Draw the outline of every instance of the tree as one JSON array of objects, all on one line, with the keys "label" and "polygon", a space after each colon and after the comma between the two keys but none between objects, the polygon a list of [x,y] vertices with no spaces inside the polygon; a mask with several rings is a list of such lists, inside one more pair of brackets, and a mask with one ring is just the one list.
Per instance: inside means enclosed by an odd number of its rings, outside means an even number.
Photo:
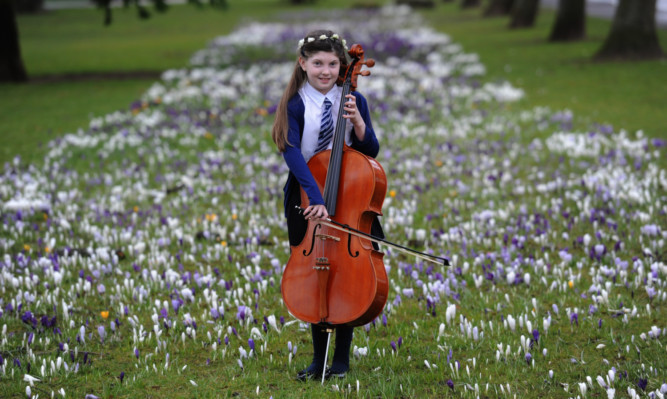
[{"label": "tree", "polygon": [[539,0],[515,0],[515,2],[511,14],[510,28],[525,28],[534,26],[539,7]]},{"label": "tree", "polygon": [[486,8],[482,14],[487,17],[494,16],[509,15],[511,12],[513,6],[514,0],[491,0]]},{"label": "tree", "polygon": [[23,82],[27,81],[27,74],[22,59],[20,50],[18,26],[16,19],[16,10],[13,0],[0,0],[0,82]]},{"label": "tree", "polygon": [[585,0],[559,0],[557,16],[548,41],[576,41],[584,38],[586,34],[586,25]]},{"label": "tree", "polygon": [[596,60],[625,59],[650,59],[663,57],[663,53],[656,32],[656,0],[621,0],[616,10],[611,29],[603,45],[595,56]]}]

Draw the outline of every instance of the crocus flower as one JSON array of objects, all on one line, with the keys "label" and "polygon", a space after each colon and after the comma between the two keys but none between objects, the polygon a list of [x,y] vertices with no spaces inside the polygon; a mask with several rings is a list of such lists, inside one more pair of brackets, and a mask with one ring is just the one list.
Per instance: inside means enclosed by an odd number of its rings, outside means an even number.
[{"label": "crocus flower", "polygon": [[647,386],[648,382],[648,380],[643,378],[641,378],[637,381],[637,385],[640,389],[645,390]]},{"label": "crocus flower", "polygon": [[450,379],[448,379],[446,383],[449,388],[453,390],[454,390],[454,384],[452,380]]},{"label": "crocus flower", "polygon": [[570,318],[571,324],[575,322],[578,327],[578,314],[575,312],[570,315]]}]

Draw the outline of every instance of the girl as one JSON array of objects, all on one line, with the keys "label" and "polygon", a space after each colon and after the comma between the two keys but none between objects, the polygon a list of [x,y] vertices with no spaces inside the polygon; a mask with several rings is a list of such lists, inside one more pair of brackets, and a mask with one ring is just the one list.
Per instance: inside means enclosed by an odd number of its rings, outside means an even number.
[{"label": "girl", "polygon": [[[344,107],[346,120],[345,139],[346,144],[368,156],[375,157],[379,151],[379,145],[371,123],[368,106],[365,98],[357,92],[347,95],[345,99],[341,99],[342,88],[335,84],[340,73],[344,73],[348,64],[345,41],[330,30],[318,30],[309,33],[298,45],[299,54],[292,76],[278,106],[272,133],[272,137],[290,170],[284,190],[285,194],[284,202],[290,245],[295,246],[301,242],[306,231],[308,219],[316,220],[328,218],[328,214],[322,195],[307,165],[308,160],[319,151],[331,148],[332,144],[328,135],[331,131],[331,123],[336,124],[340,101],[345,101]],[[343,377],[349,368],[349,355],[353,332],[352,327],[336,326],[335,350],[331,368],[326,370],[326,378]],[[326,332],[320,327],[313,324],[311,330],[314,353],[312,363],[297,374],[297,379],[306,380],[323,373],[327,338]],[[301,215],[297,208],[300,204],[300,188],[304,189],[310,204]],[[376,219],[370,233],[382,237],[382,231]],[[333,118],[325,118],[330,109]]]}]

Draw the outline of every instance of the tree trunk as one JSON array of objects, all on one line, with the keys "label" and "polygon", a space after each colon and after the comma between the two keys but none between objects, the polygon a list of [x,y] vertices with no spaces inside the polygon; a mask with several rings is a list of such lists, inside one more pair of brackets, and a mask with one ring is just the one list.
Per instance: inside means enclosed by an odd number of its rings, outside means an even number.
[{"label": "tree trunk", "polygon": [[510,14],[513,6],[514,0],[491,0],[489,4],[482,14],[486,17],[495,16],[502,16]]},{"label": "tree trunk", "polygon": [[662,57],[663,53],[657,36],[655,16],[656,12],[656,0],[621,0],[616,10],[614,20],[610,31],[602,47],[594,57],[598,60],[621,59],[650,59]]},{"label": "tree trunk", "polygon": [[464,9],[477,7],[481,5],[481,0],[462,0],[461,3],[461,8]]},{"label": "tree trunk", "polygon": [[18,28],[14,4],[13,0],[0,0],[0,82],[24,82],[28,80],[27,74],[21,56],[20,49]]},{"label": "tree trunk", "polygon": [[539,6],[539,0],[516,0],[512,10],[510,25],[510,28],[524,28],[533,27],[535,23]]},{"label": "tree trunk", "polygon": [[558,13],[548,41],[576,41],[584,38],[586,33],[586,25],[585,0],[559,0]]}]

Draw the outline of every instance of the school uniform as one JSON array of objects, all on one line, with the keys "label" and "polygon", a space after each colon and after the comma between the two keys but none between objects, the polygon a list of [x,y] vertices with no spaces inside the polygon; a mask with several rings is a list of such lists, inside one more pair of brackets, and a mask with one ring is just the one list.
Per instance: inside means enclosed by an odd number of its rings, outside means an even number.
[{"label": "school uniform", "polygon": [[[318,142],[325,98],[330,100],[335,132],[340,102],[347,100],[341,98],[342,88],[335,84],[327,94],[322,94],[307,82],[289,101],[287,106],[288,120],[288,143],[283,154],[284,159],[290,170],[284,189],[285,198],[284,202],[290,245],[295,246],[301,242],[307,229],[307,222],[296,207],[301,205],[300,188],[303,188],[311,205],[325,205],[324,199],[307,165],[308,160],[313,156]],[[371,122],[367,100],[359,92],[352,92],[356,99],[356,108],[366,125],[364,140],[359,140],[354,133],[352,123],[345,118],[345,143],[352,148],[370,157],[376,157],[379,151],[379,144]],[[338,326],[336,330],[336,342],[332,365],[328,375],[344,374],[349,369],[349,353],[353,332],[352,327]],[[314,352],[313,361],[307,369],[299,373],[298,379],[322,373],[327,336],[317,325],[311,325]],[[376,217],[372,224],[371,233],[378,237],[385,238],[380,225]],[[327,148],[332,149],[333,139]]]},{"label": "school uniform", "polygon": [[[326,97],[332,102],[332,113],[335,131],[341,98],[342,88],[336,85],[325,95],[318,91],[306,82],[295,96],[289,100],[287,108],[288,118],[288,144],[283,154],[284,159],[290,170],[284,189],[284,204],[288,227],[288,233],[291,245],[297,245],[302,239],[307,227],[307,223],[295,207],[300,205],[300,187],[304,189],[311,205],[324,205],[324,199],[307,165],[308,160],[313,156],[318,140],[323,109],[323,104]],[[369,109],[365,97],[357,92],[352,92],[356,99],[356,107],[366,125],[364,140],[360,142],[354,133],[352,123],[346,119],[345,138],[345,143],[352,148],[370,157],[376,157],[379,151],[379,144],[371,122]],[[371,234],[385,238],[377,218],[373,223],[371,229]],[[333,139],[328,148],[332,147]]]}]

